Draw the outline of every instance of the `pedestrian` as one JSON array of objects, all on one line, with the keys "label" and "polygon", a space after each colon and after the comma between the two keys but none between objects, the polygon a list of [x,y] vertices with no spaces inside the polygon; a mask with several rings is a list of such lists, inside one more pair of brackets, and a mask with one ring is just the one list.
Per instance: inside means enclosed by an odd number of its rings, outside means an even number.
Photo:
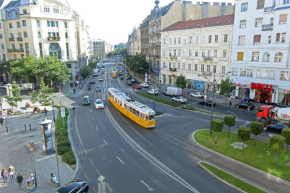
[{"label": "pedestrian", "polygon": [[76,89],[73,89],[74,95],[76,93]]},{"label": "pedestrian", "polygon": [[44,110],[45,116],[47,116],[47,109],[45,107]]},{"label": "pedestrian", "polygon": [[22,189],[22,184],[23,178],[21,174],[22,173],[18,173],[16,180],[19,186],[19,189]]},{"label": "pedestrian", "polygon": [[12,165],[13,164],[9,164],[8,173],[10,177],[11,182],[13,182],[15,169]]},{"label": "pedestrian", "polygon": [[3,121],[4,121],[1,113],[0,121],[1,125],[3,125]]},{"label": "pedestrian", "polygon": [[1,172],[1,176],[3,180],[4,186],[7,182],[7,176],[8,176],[7,172],[5,168],[3,168]]}]

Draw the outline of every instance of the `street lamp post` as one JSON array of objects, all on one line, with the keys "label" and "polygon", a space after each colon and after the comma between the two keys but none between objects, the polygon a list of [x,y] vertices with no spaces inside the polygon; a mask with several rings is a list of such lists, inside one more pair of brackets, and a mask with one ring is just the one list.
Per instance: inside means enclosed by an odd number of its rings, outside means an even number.
[{"label": "street lamp post", "polygon": [[55,122],[55,116],[54,105],[54,101],[52,101],[52,106],[53,118],[54,124]]},{"label": "street lamp post", "polygon": [[220,77],[216,82],[215,77],[216,72],[214,72],[214,77],[213,82],[211,81],[206,77],[202,75],[197,75],[200,77],[202,77],[208,80],[211,84],[213,87],[213,93],[211,105],[211,112],[210,127],[210,137],[212,134],[212,127],[213,111],[214,100],[215,94],[216,84],[226,75],[231,73],[231,71],[228,72]]}]

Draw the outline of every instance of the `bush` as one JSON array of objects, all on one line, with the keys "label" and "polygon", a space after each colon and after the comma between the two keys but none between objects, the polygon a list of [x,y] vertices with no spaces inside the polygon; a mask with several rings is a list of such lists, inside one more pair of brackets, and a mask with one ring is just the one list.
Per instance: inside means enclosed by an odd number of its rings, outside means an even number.
[{"label": "bush", "polygon": [[243,142],[243,148],[242,152],[244,153],[244,143],[250,139],[250,133],[251,135],[250,129],[249,129],[245,127],[240,127],[238,130],[238,134],[239,140],[240,138]]},{"label": "bush", "polygon": [[64,138],[62,139],[64,140],[58,140],[58,144],[57,142],[58,146],[58,147],[63,146],[70,146],[71,145],[70,141],[68,137]]},{"label": "bush", "polygon": [[277,165],[277,163],[278,153],[284,149],[285,139],[285,137],[278,135],[272,135],[270,138],[270,149],[274,151],[275,155],[275,165]]},{"label": "bush", "polygon": [[225,125],[228,126],[229,130],[228,128],[228,138],[230,134],[230,128],[234,126],[235,124],[236,116],[232,115],[226,115],[224,118]]},{"label": "bush", "polygon": [[219,131],[220,133],[223,129],[224,121],[217,119],[213,119],[211,123],[212,125],[211,124],[211,129],[216,132],[215,140],[215,144],[217,144],[217,135]]},{"label": "bush", "polygon": [[287,154],[288,156],[288,152],[290,143],[290,128],[286,128],[282,130],[281,134],[284,138],[285,136],[285,140],[287,147]]},{"label": "bush", "polygon": [[71,147],[69,146],[58,146],[57,149],[57,153],[60,155],[62,155],[71,150]]},{"label": "bush", "polygon": [[73,150],[70,150],[66,152],[62,157],[63,161],[70,165],[72,165],[76,164],[76,160],[74,155],[72,151]]},{"label": "bush", "polygon": [[255,139],[254,146],[256,146],[256,136],[262,133],[263,129],[263,124],[261,122],[255,121],[253,123],[252,121],[251,128],[251,133],[255,135]]}]

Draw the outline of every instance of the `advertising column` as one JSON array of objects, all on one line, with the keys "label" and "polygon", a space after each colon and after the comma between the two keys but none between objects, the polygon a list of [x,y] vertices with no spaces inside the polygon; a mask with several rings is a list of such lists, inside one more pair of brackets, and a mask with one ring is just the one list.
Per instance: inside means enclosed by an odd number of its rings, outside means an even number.
[{"label": "advertising column", "polygon": [[45,119],[41,122],[40,123],[41,134],[42,142],[42,154],[45,155],[49,155],[54,153],[55,151],[53,147],[52,131],[51,126],[51,122],[53,121],[46,119]]}]

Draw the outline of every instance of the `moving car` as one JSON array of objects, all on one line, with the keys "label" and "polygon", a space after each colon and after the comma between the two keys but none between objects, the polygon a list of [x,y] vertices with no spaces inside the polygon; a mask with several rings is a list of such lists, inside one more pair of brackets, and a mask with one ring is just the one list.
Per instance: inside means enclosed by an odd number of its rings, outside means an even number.
[{"label": "moving car", "polygon": [[203,98],[204,97],[204,93],[200,92],[195,92],[189,95],[192,97],[199,98]]},{"label": "moving car", "polygon": [[284,129],[285,128],[289,128],[285,125],[279,124],[270,124],[268,125],[264,125],[263,129],[266,130],[280,130],[280,131]]},{"label": "moving car", "polygon": [[185,103],[187,102],[187,99],[181,96],[179,97],[173,97],[171,100],[176,102]]},{"label": "moving car", "polygon": [[[208,106],[212,106],[212,100],[203,100],[199,102],[199,104]],[[216,106],[216,104],[214,101],[213,106]]]},{"label": "moving car", "polygon": [[62,187],[61,187],[54,193],[87,193],[89,190],[89,185],[86,181],[80,180],[76,180],[78,181],[73,181],[68,183]]},{"label": "moving car", "polygon": [[182,94],[182,89],[178,87],[167,87],[164,91],[164,95],[165,95],[174,96],[172,97],[177,96],[181,96]]},{"label": "moving car", "polygon": [[96,109],[104,109],[104,104],[102,100],[100,99],[96,99],[95,106]]},{"label": "moving car", "polygon": [[158,95],[159,94],[158,89],[154,89],[156,90],[152,89],[146,92],[152,95],[155,95],[153,94]]},{"label": "moving car", "polygon": [[135,83],[136,82],[134,78],[132,78],[131,81],[133,83]]},{"label": "moving car", "polygon": [[91,79],[90,84],[95,84],[95,79]]},{"label": "moving car", "polygon": [[83,105],[90,105],[90,100],[89,96],[84,96],[83,99]]},{"label": "moving car", "polygon": [[123,80],[124,78],[124,76],[120,76],[120,79]]},{"label": "moving car", "polygon": [[132,83],[129,79],[127,82],[127,85],[132,85]]},{"label": "moving car", "polygon": [[99,85],[98,84],[95,88],[96,93],[97,92],[100,92],[101,90],[101,86]]},{"label": "moving car", "polygon": [[134,89],[141,89],[142,88],[140,84],[136,84],[135,86],[134,84]]},{"label": "moving car", "polygon": [[145,82],[139,85],[144,88],[148,88],[150,86]]},{"label": "moving car", "polygon": [[102,82],[103,80],[103,76],[100,76],[99,78],[99,82]]},{"label": "moving car", "polygon": [[241,108],[249,110],[251,110],[255,109],[255,105],[253,103],[247,102],[242,102],[244,103],[239,103],[234,106],[237,108]]},{"label": "moving car", "polygon": [[102,69],[101,74],[104,74],[106,72],[103,70]]}]

